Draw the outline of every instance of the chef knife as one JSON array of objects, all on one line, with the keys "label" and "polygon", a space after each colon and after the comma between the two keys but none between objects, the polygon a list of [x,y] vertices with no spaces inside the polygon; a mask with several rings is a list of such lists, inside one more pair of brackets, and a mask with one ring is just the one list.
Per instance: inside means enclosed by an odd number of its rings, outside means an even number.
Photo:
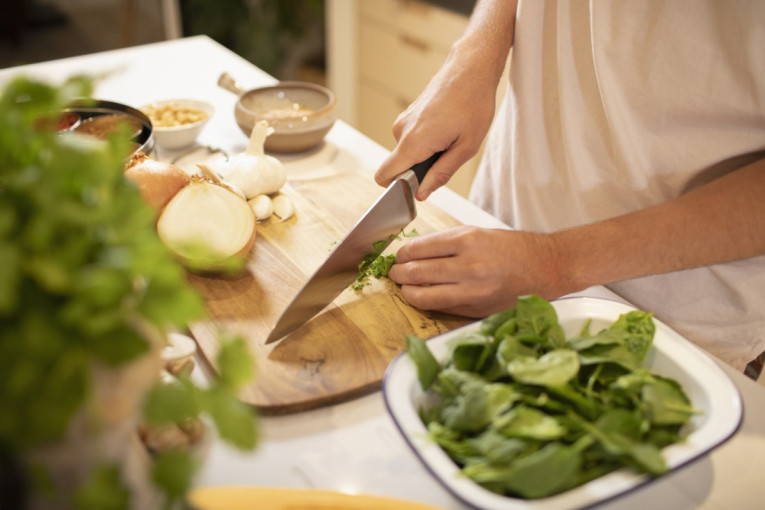
[{"label": "chef knife", "polygon": [[282,314],[266,341],[267,345],[278,340],[303,325],[327,306],[347,287],[358,277],[360,265],[367,255],[384,250],[416,216],[416,209],[414,195],[424,176],[442,153],[438,152],[426,160],[415,165],[408,170],[398,175],[385,191],[360,219],[346,236],[335,248],[324,263],[320,266],[294,298]]}]

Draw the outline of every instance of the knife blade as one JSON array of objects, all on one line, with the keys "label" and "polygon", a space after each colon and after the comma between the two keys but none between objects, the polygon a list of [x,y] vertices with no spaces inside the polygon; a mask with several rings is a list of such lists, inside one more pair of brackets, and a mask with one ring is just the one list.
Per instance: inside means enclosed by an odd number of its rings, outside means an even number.
[{"label": "knife blade", "polygon": [[438,152],[426,160],[399,174],[383,193],[358,221],[345,237],[334,249],[327,259],[315,272],[304,285],[284,311],[266,340],[266,345],[277,341],[300,327],[320,312],[359,276],[359,266],[368,254],[386,248],[417,215],[414,195],[424,176],[442,153]]}]

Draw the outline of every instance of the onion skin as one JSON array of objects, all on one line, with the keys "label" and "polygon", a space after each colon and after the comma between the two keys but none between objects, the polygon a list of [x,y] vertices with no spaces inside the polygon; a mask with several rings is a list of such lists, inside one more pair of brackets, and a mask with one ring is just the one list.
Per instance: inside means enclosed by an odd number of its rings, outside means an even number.
[{"label": "onion skin", "polygon": [[177,192],[190,183],[190,176],[181,169],[171,164],[157,161],[150,158],[143,153],[137,153],[130,158],[124,172],[124,176],[136,184],[145,203],[158,212],[162,210]]}]

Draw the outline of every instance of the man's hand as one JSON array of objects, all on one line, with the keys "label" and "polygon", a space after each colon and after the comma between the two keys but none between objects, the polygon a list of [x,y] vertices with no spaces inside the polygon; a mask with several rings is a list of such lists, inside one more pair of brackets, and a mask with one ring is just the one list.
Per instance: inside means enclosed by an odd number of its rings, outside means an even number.
[{"label": "man's hand", "polygon": [[430,170],[418,189],[417,199],[424,200],[437,188],[446,184],[454,173],[478,151],[494,116],[496,82],[493,87],[489,84],[478,87],[478,80],[466,74],[464,70],[453,72],[451,67],[444,67],[433,79],[425,90],[398,118],[392,128],[398,144],[376,173],[375,178],[379,185],[387,186],[395,176],[437,152],[445,151]]},{"label": "man's hand", "polygon": [[417,191],[416,198],[423,201],[436,189],[446,184],[454,173],[478,151],[494,117],[497,87],[507,59],[514,33],[516,2],[507,0],[481,0],[476,6],[465,34],[452,48],[444,64],[431,80],[420,96],[398,117],[393,126],[393,132],[398,144],[376,173],[375,181],[382,186],[387,186],[397,175],[438,152],[444,153],[429,171]]},{"label": "man's hand", "polygon": [[472,317],[483,317],[514,305],[518,296],[534,293],[548,299],[553,299],[566,293],[568,289],[561,288],[556,271],[556,249],[551,237],[546,235],[505,230],[493,230],[462,226],[429,235],[413,238],[397,252],[396,263],[390,270],[388,276],[402,286],[402,296],[412,305],[424,310],[435,310]]}]

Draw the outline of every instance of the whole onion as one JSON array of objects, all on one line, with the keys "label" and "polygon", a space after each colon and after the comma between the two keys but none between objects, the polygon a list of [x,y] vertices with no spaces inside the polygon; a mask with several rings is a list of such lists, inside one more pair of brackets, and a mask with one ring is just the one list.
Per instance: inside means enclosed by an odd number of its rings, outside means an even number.
[{"label": "whole onion", "polygon": [[125,169],[125,176],[136,184],[145,202],[156,211],[160,211],[170,200],[173,196],[190,182],[190,176],[180,168],[168,163],[160,162],[150,158],[143,153],[137,153],[131,157]]}]

